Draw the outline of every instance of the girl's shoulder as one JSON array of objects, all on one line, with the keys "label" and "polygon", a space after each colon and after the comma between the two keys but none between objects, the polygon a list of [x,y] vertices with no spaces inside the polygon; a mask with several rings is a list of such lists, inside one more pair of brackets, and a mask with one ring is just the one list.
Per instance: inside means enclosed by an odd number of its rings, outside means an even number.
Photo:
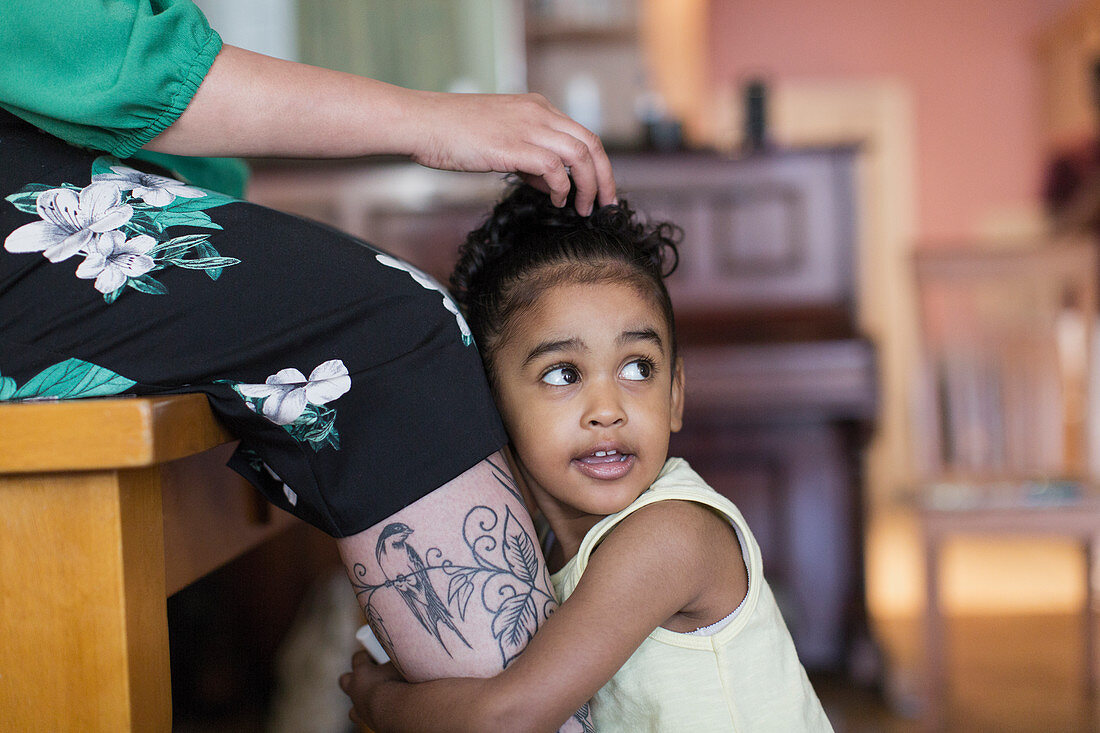
[{"label": "girl's shoulder", "polygon": [[739,544],[729,520],[707,505],[691,499],[667,499],[643,505],[622,518],[603,540],[605,545],[615,534],[631,543],[643,542],[650,546],[683,558],[697,559],[702,555],[712,555],[719,546],[737,547]]},{"label": "girl's shoulder", "polygon": [[[720,514],[710,506],[691,500],[663,500],[640,508],[624,519],[616,531],[630,528],[633,543],[649,540],[651,545],[638,557],[649,567],[637,569],[663,579],[662,591],[675,586],[679,594],[679,608],[659,625],[670,631],[684,633],[707,627],[729,616],[748,597],[749,583],[746,557],[737,533],[727,516]],[[638,544],[619,546],[625,556],[635,555]]]},{"label": "girl's shoulder", "polygon": [[553,578],[561,598],[567,598],[584,587],[584,595],[612,586],[661,589],[662,605],[679,603],[672,613],[693,609],[707,610],[718,605],[728,614],[738,604],[725,608],[730,597],[744,598],[748,568],[757,568],[759,559],[754,542],[737,508],[698,477],[682,459],[672,458],[652,486],[623,511],[601,520],[584,538],[577,554]]},{"label": "girl's shoulder", "polygon": [[[604,537],[598,549],[592,554],[575,590],[587,598],[609,600],[619,608],[629,608],[636,613],[644,608],[650,623],[647,634],[658,626],[677,632],[691,631],[712,624],[732,612],[747,595],[748,581],[741,545],[730,521],[697,501],[668,499],[641,506],[619,521]],[[628,603],[620,602],[622,597],[630,598]]]},{"label": "girl's shoulder", "polygon": [[743,525],[744,521],[736,507],[726,498],[709,486],[682,458],[670,458],[652,486],[623,511],[608,518],[594,530],[592,540],[601,544],[606,543],[611,535],[626,535],[635,540],[661,544],[667,549],[695,555],[715,552],[716,545],[732,545],[740,551],[735,525]]},{"label": "girl's shoulder", "polygon": [[695,578],[704,583],[708,573],[713,572],[716,566],[732,561],[741,562],[741,547],[729,521],[704,504],[692,500],[668,499],[647,504],[636,509],[616,523],[602,538],[598,549],[589,559],[589,566],[629,564],[633,570],[643,569],[690,584]]}]

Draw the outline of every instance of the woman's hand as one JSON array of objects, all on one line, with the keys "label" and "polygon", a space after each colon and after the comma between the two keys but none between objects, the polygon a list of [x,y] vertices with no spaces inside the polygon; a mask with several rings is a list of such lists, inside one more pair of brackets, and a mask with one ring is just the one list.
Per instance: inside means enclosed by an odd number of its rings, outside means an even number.
[{"label": "woman's hand", "polygon": [[278,59],[225,45],[186,109],[174,123],[144,146],[148,149],[181,155],[321,158],[354,157],[376,154],[408,155],[423,165],[447,170],[516,173],[550,194],[555,204],[564,205],[570,189],[570,173],[576,186],[575,206],[582,215],[590,213],[594,203],[609,204],[615,200],[615,185],[609,161],[598,138],[537,95],[451,94],[414,91],[358,76]]},{"label": "woman's hand", "polygon": [[411,113],[417,134],[412,142],[414,160],[425,166],[447,170],[517,172],[529,183],[549,194],[556,207],[564,205],[570,190],[570,173],[576,188],[575,206],[582,215],[590,214],[594,203],[605,205],[615,201],[615,184],[609,160],[597,136],[556,109],[542,95],[458,94],[419,93]]},{"label": "woman's hand", "polygon": [[353,705],[348,717],[355,723],[373,728],[377,727],[376,715],[377,711],[374,706],[382,697],[380,690],[388,683],[406,683],[391,663],[380,665],[374,663],[364,651],[359,651],[352,656],[352,672],[344,673],[339,679],[340,688],[350,697]]}]

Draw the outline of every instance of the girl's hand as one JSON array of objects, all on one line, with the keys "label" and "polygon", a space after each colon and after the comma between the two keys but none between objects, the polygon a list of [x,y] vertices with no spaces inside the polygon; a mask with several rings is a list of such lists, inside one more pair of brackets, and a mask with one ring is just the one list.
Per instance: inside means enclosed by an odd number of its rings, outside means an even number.
[{"label": "girl's hand", "polygon": [[371,660],[365,651],[357,651],[352,658],[352,672],[344,673],[339,679],[339,685],[352,701],[353,706],[349,713],[349,718],[357,724],[373,728],[377,727],[376,715],[378,711],[374,707],[378,702],[385,686],[392,683],[406,684],[392,663],[378,665]]},{"label": "girl's hand", "polygon": [[418,92],[410,113],[411,129],[416,131],[412,153],[413,160],[423,165],[446,170],[517,172],[529,183],[550,194],[555,206],[563,206],[570,191],[570,174],[576,187],[575,207],[583,216],[591,213],[594,201],[603,206],[615,201],[615,184],[609,160],[597,136],[555,108],[540,94],[447,94]]}]

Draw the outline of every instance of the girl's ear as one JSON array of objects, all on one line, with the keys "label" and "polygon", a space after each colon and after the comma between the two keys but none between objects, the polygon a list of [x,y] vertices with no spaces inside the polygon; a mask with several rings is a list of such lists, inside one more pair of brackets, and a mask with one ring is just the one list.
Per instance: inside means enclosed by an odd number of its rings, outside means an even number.
[{"label": "girl's ear", "polygon": [[682,428],[683,404],[684,400],[685,380],[683,365],[683,358],[677,357],[674,370],[672,385],[670,419],[670,432],[677,432]]}]

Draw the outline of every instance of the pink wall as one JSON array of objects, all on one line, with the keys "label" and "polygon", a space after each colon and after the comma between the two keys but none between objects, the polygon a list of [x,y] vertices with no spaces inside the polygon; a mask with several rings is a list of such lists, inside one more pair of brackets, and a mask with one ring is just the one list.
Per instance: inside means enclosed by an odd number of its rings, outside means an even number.
[{"label": "pink wall", "polygon": [[1034,51],[1036,34],[1075,2],[1069,0],[712,0],[710,33],[711,73],[715,83],[740,83],[748,74],[761,73],[773,80],[788,78],[891,78],[907,83],[915,101],[916,130],[918,239],[931,241],[966,237],[990,211],[1035,203],[1039,194],[1044,153],[1040,138],[1038,71]]}]

